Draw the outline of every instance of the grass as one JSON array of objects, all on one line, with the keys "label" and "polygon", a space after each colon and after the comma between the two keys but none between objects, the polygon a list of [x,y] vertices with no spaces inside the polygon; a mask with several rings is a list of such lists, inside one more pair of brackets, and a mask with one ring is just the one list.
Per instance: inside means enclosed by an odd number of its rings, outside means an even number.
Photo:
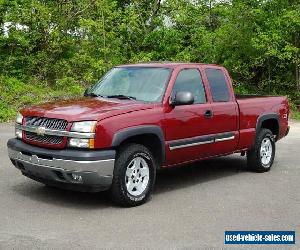
[{"label": "grass", "polygon": [[71,81],[73,79],[66,79],[67,81],[62,82],[58,83],[54,86],[50,86],[45,84],[39,83],[29,82],[23,82],[17,79],[13,78],[6,78],[0,76],[0,122],[5,122],[15,120],[16,112],[23,107],[55,100],[68,99],[73,97],[82,96],[84,91],[83,87]]},{"label": "grass", "polygon": [[295,110],[292,110],[291,113],[291,118],[296,120],[300,120],[300,112]]}]

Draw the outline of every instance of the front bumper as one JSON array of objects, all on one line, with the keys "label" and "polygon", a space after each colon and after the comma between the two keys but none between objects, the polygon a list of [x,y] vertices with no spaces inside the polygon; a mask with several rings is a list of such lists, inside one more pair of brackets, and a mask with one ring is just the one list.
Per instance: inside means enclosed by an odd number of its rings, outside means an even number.
[{"label": "front bumper", "polygon": [[26,176],[37,181],[50,185],[67,189],[82,191],[95,192],[105,190],[109,188],[112,182],[115,157],[115,150],[97,150],[91,151],[75,149],[54,150],[41,148],[29,145],[17,139],[10,139],[7,144],[9,157],[14,165]]}]

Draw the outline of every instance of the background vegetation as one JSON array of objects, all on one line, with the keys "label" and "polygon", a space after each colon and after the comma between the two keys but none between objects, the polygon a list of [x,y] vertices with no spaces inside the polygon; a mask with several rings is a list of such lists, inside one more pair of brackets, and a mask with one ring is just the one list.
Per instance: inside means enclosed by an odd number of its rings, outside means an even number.
[{"label": "background vegetation", "polygon": [[300,82],[299,78],[300,54],[300,0],[232,0],[228,1],[204,0],[64,0],[0,0],[0,120],[5,121],[13,118],[17,109],[21,106],[53,99],[82,95],[85,87],[95,82],[113,65],[141,61],[182,61],[215,63],[223,65],[228,68],[233,78],[236,91],[242,93],[288,94],[294,109],[300,102]]}]

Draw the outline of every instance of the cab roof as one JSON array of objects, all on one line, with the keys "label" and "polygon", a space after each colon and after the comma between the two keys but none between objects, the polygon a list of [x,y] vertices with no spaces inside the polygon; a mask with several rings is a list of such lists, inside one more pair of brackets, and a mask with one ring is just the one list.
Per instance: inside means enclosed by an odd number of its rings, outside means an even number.
[{"label": "cab roof", "polygon": [[180,66],[198,65],[205,65],[218,66],[220,65],[213,64],[197,63],[179,62],[144,62],[140,63],[130,64],[119,65],[115,67],[161,67],[174,68]]}]

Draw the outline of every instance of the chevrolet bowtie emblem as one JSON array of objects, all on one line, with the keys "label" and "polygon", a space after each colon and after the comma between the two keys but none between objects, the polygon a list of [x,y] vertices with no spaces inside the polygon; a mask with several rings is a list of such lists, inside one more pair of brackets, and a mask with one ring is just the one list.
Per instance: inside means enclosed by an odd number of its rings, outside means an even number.
[{"label": "chevrolet bowtie emblem", "polygon": [[45,127],[39,127],[36,129],[36,133],[39,135],[43,135],[42,136],[45,134],[46,128]]}]

